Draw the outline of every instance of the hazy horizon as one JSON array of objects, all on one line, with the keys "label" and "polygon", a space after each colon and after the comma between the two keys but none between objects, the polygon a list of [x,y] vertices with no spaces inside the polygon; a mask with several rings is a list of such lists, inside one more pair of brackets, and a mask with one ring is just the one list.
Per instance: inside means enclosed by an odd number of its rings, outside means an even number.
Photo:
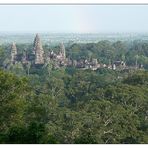
[{"label": "hazy horizon", "polygon": [[148,33],[148,22],[146,18],[148,18],[148,5],[0,5],[0,17],[1,19],[0,32],[13,33],[94,33],[101,33],[105,34],[116,33]]}]

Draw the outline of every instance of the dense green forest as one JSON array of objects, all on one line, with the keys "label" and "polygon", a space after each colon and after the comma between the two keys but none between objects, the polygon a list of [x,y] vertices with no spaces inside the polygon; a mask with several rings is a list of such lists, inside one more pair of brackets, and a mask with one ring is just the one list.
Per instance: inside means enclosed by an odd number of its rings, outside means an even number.
[{"label": "dense green forest", "polygon": [[146,41],[138,40],[126,42],[120,41],[115,42],[111,42],[106,40],[103,41],[99,41],[98,43],[78,44],[72,44],[69,48],[69,46],[67,47],[68,55],[74,59],[89,58],[94,57],[92,58],[96,58],[102,63],[109,64],[109,63],[117,60],[121,60],[126,61],[126,64],[130,66],[131,66],[135,65],[136,59],[139,65],[140,64],[144,65],[144,68],[148,69],[148,42]]},{"label": "dense green forest", "polygon": [[[3,68],[9,63],[9,53],[10,55],[9,45],[3,45],[0,49],[0,103],[0,143],[32,144],[52,144],[73,144],[94,144],[99,143],[103,144],[124,143],[141,143],[148,143],[148,70],[148,43],[136,41],[131,44],[119,41],[114,43],[107,41],[101,41],[97,43],[83,44],[75,44],[71,45],[67,44],[66,48],[67,52],[67,56],[70,56],[75,59],[86,57],[93,57],[98,58],[101,62],[106,63],[123,58],[129,65],[135,65],[135,61],[144,65],[144,69],[137,69],[130,71],[117,71],[105,68],[101,68],[94,71],[90,70],[83,70],[72,67],[62,67],[59,69],[52,69],[52,67],[43,65],[37,68],[30,67],[28,72],[28,67],[24,67],[20,62],[15,65],[10,65],[7,69]],[[19,45],[18,49],[21,55],[21,50],[27,46],[28,50],[31,49],[31,45]],[[49,49],[48,45],[44,45],[45,50]]]},{"label": "dense green forest", "polygon": [[[108,64],[118,60],[122,60],[125,61],[128,66],[135,66],[136,61],[138,65],[143,65],[144,69],[148,69],[148,41],[143,40],[125,41],[119,41],[113,42],[106,40],[102,40],[104,41],[100,41],[97,43],[70,43],[72,42],[65,43],[66,51],[66,56],[69,58],[76,59],[74,60],[82,59],[97,58],[100,63]],[[0,62],[1,66],[2,66],[6,65],[9,61],[10,54],[11,44],[5,44],[7,45],[2,45],[0,48],[0,55],[2,55],[2,58]],[[33,46],[33,45],[29,43],[27,44],[17,44],[18,52],[21,57],[22,53],[25,48],[30,54],[32,52]],[[57,44],[57,46],[52,46],[48,44],[44,44],[43,47],[46,54],[49,53],[47,52],[53,50],[57,52],[59,48]]]}]

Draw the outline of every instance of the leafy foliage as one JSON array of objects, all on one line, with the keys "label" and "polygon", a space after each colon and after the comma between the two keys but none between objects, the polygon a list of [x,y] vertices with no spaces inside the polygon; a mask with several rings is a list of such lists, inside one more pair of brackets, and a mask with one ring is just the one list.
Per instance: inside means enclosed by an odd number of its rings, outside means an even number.
[{"label": "leafy foliage", "polygon": [[[1,68],[3,65],[3,70],[0,70],[0,126],[0,143],[21,143],[40,144],[51,143],[55,144],[60,143],[74,143],[76,144],[81,143],[90,144],[101,143],[105,144],[122,143],[148,143],[148,86],[148,74],[147,70],[123,71],[115,71],[110,69],[102,68],[95,71],[78,69],[69,67],[59,69],[55,69],[49,63],[39,66],[32,66],[26,67],[20,63],[13,65],[10,64],[9,58],[2,58],[9,54],[2,51],[0,54]],[[99,59],[102,63],[108,63],[118,59],[126,60],[129,65],[135,65],[135,61],[147,68],[147,50],[148,46],[147,43],[140,41],[135,41],[132,45],[129,43],[118,41],[113,43],[108,41],[101,41],[97,43],[81,44],[74,44],[67,48],[69,56],[75,59],[86,58],[90,58],[94,57]],[[25,48],[25,45],[20,45],[18,49]]]}]

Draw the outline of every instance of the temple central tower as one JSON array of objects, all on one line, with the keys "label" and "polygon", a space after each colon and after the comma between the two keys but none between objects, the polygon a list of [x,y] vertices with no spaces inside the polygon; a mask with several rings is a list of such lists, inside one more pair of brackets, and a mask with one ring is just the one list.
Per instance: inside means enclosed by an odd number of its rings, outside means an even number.
[{"label": "temple central tower", "polygon": [[34,40],[34,46],[35,60],[35,64],[44,64],[44,52],[40,38],[38,34],[36,34],[36,36]]},{"label": "temple central tower", "polygon": [[11,63],[15,63],[16,58],[17,54],[17,50],[16,45],[13,41],[11,48]]},{"label": "temple central tower", "polygon": [[60,52],[64,60],[66,57],[65,47],[63,43],[60,43]]}]

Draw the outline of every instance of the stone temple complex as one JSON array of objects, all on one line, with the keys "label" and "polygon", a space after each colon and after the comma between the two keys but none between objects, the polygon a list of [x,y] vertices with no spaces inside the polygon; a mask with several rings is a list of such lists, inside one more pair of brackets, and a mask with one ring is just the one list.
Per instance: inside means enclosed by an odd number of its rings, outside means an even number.
[{"label": "stone temple complex", "polygon": [[58,53],[54,53],[53,50],[45,54],[43,49],[41,40],[39,36],[39,34],[36,34],[35,38],[34,39],[32,50],[32,54],[26,53],[28,52],[25,48],[23,51],[22,55],[18,54],[17,55],[17,51],[16,44],[14,43],[12,44],[11,49],[11,63],[16,64],[18,62],[20,62],[25,65],[26,64],[30,63],[29,62],[34,65],[41,65],[45,64],[46,61],[51,62],[49,61],[54,61],[56,63],[57,67],[64,66],[65,66],[67,61],[66,56],[65,47],[63,43],[60,43],[59,47],[59,51]]},{"label": "stone temple complex", "polygon": [[50,51],[46,51],[46,54],[45,54],[39,34],[36,34],[33,45],[31,53],[29,55],[29,51],[26,49],[24,49],[22,54],[18,54],[17,52],[17,48],[15,43],[12,44],[11,49],[11,63],[13,64],[17,64],[15,63],[20,62],[24,65],[30,64],[38,67],[38,66],[47,65],[51,62],[54,66],[54,68],[59,68],[63,66],[70,67],[74,67],[83,69],[87,69],[96,70],[99,68],[104,67],[115,70],[119,68],[120,69],[125,69],[126,67],[125,63],[122,61],[117,61],[112,64],[108,65],[99,63],[97,59],[93,58],[87,59],[82,59],[76,60],[69,58],[66,57],[66,53],[64,44],[62,43],[60,43],[58,48],[59,48],[58,52],[54,52],[51,48]]}]

